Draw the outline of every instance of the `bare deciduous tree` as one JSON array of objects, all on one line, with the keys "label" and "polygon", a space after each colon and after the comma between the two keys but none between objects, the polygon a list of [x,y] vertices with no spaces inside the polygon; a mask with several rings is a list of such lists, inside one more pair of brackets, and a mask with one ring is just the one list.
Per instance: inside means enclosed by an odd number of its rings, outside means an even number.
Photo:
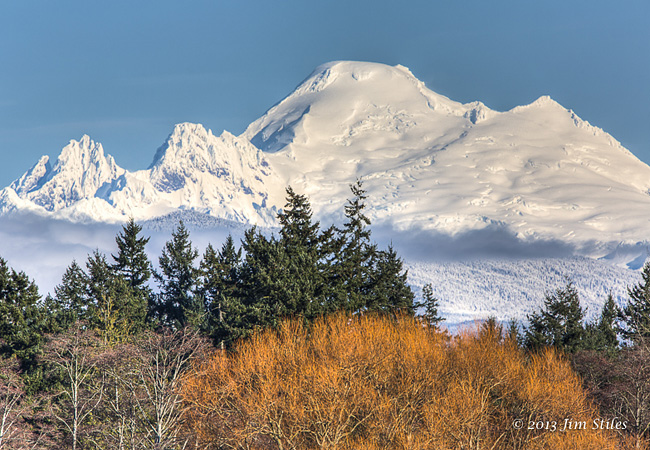
[{"label": "bare deciduous tree", "polygon": [[86,420],[101,403],[104,392],[104,376],[99,367],[102,355],[101,339],[95,332],[85,329],[83,324],[77,322],[68,331],[52,336],[46,347],[44,357],[62,377],[62,390],[52,397],[51,412],[54,418],[60,423],[70,439],[70,447],[74,450],[80,447],[81,438],[90,433],[85,425]]},{"label": "bare deciduous tree", "polygon": [[124,379],[132,392],[137,393],[132,398],[139,415],[139,419],[147,431],[145,438],[148,442],[148,448],[161,449],[184,447],[187,440],[180,433],[183,410],[180,387],[183,374],[194,359],[204,354],[209,347],[209,342],[190,329],[175,331],[168,330],[161,332],[147,334],[138,341],[132,370]]},{"label": "bare deciduous tree", "polygon": [[19,376],[19,370],[16,358],[6,359],[0,358],[0,449],[15,448],[18,441],[23,439],[19,438],[20,430],[20,423],[27,408],[24,401],[25,395],[22,381]]}]

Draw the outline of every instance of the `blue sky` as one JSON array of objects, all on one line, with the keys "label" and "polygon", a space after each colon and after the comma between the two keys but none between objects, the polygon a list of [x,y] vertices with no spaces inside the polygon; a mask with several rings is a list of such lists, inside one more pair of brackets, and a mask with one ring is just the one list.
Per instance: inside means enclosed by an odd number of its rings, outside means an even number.
[{"label": "blue sky", "polygon": [[55,158],[68,141],[87,134],[104,145],[122,167],[133,170],[147,167],[176,122],[200,122],[218,134],[224,129],[237,134],[287,94],[318,65],[333,60],[359,60],[405,65],[432,90],[462,102],[480,100],[493,109],[506,110],[547,94],[586,120],[608,132],[644,161],[650,164],[650,4],[647,0],[601,1],[462,0],[394,1],[247,1],[167,0],[109,1],[24,0],[2,2],[0,16],[0,188],[18,177],[45,153]]}]

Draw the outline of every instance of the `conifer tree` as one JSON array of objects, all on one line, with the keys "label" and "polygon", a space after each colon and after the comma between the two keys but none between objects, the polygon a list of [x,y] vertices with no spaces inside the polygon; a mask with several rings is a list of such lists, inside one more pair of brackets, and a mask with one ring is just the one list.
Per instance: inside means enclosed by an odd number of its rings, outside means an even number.
[{"label": "conifer tree", "polygon": [[40,304],[40,297],[37,287],[24,272],[17,272],[9,267],[5,259],[0,258],[0,356],[11,356],[15,355],[23,360],[23,365],[29,365],[34,362],[37,352],[43,342],[43,331],[46,324],[46,314]]},{"label": "conifer tree", "polygon": [[620,318],[624,325],[621,330],[621,333],[624,338],[636,343],[650,337],[650,262],[646,262],[642,271],[642,280],[636,285],[628,289],[628,293],[630,300],[620,313]]},{"label": "conifer tree", "polygon": [[565,287],[557,289],[554,294],[547,294],[544,303],[544,307],[540,313],[534,313],[528,317],[529,325],[525,332],[526,346],[531,349],[536,349],[545,346],[553,346],[561,350],[571,353],[581,349],[584,345],[585,331],[583,324],[584,312],[580,305],[578,293],[570,280]]},{"label": "conifer tree", "polygon": [[423,308],[424,310],[423,318],[428,327],[438,328],[440,323],[445,319],[439,315],[439,301],[433,294],[433,289],[431,283],[426,283],[422,289],[422,301],[415,304],[415,308]]},{"label": "conifer tree", "polygon": [[366,306],[369,311],[387,312],[413,315],[414,311],[414,295],[407,283],[408,271],[403,270],[403,263],[391,245],[386,251],[380,251],[376,253],[376,262],[373,266],[371,278],[371,288],[368,293],[368,298]]},{"label": "conifer tree", "polygon": [[242,300],[246,308],[249,323],[261,326],[275,326],[283,317],[300,316],[308,320],[320,314],[329,291],[327,273],[330,262],[328,257],[330,250],[328,241],[331,236],[331,229],[321,234],[319,222],[313,222],[311,207],[306,196],[297,194],[289,186],[285,208],[277,215],[281,225],[279,238],[273,237],[268,238],[254,228],[246,232],[242,245],[246,256],[242,265],[241,276]]},{"label": "conifer tree", "polygon": [[316,249],[320,241],[319,230],[320,224],[312,220],[313,213],[307,196],[298,194],[289,186],[286,190],[287,195],[284,209],[278,213],[278,219],[281,225],[280,234],[281,239],[285,247],[288,251],[298,248],[305,248]]},{"label": "conifer tree", "polygon": [[273,237],[267,238],[254,227],[245,233],[242,245],[245,255],[241,273],[242,299],[246,309],[248,328],[258,327],[276,327],[281,318],[295,314],[298,310],[297,301],[300,297],[300,293],[295,288],[290,276],[290,261],[280,242]]},{"label": "conifer tree", "polygon": [[53,327],[53,331],[57,331],[67,330],[75,321],[89,321],[89,316],[90,300],[88,296],[88,276],[75,260],[67,267],[62,279],[61,283],[54,288],[55,293],[55,297],[48,300],[50,304],[49,309],[54,323]]},{"label": "conifer tree", "polygon": [[338,292],[334,299],[334,310],[343,308],[354,312],[364,310],[369,302],[368,293],[371,285],[372,265],[377,251],[376,246],[370,242],[370,219],[364,214],[366,194],[361,181],[357,180],[355,184],[350,186],[353,197],[349,199],[345,209],[346,221],[338,236],[339,248],[335,261],[335,279]]},{"label": "conifer tree", "polygon": [[87,270],[87,294],[91,304],[89,322],[95,329],[100,330],[105,341],[116,341],[144,329],[146,321],[147,305],[134,292],[128,282],[120,274],[116,273],[104,254],[96,251],[89,256],[86,264]]},{"label": "conifer tree", "polygon": [[486,320],[482,322],[480,326],[478,335],[479,339],[489,339],[494,342],[501,342],[504,336],[504,329],[503,325],[499,322],[495,316],[489,316]]},{"label": "conifer tree", "polygon": [[200,290],[202,296],[206,303],[205,307],[208,313],[207,320],[207,334],[211,336],[215,345],[221,348],[231,345],[234,341],[246,335],[245,308],[239,296],[238,289],[238,280],[241,261],[241,249],[236,249],[233,238],[229,235],[218,253],[210,244],[206,249],[200,265],[202,279]]},{"label": "conifer tree", "polygon": [[523,338],[521,334],[519,325],[517,321],[513,318],[508,321],[506,331],[506,337],[513,343],[517,346],[521,346],[523,343]]},{"label": "conifer tree", "polygon": [[160,290],[156,303],[156,312],[161,323],[181,329],[187,325],[197,325],[187,322],[190,317],[201,317],[202,302],[197,300],[194,295],[200,273],[193,263],[198,256],[198,251],[192,247],[189,232],[181,220],[178,227],[172,234],[172,240],[166,243],[159,259],[160,272],[154,272],[154,277],[158,282]]},{"label": "conifer tree", "polygon": [[131,218],[123,227],[122,231],[116,236],[116,243],[118,247],[118,251],[116,255],[111,255],[115,262],[112,267],[119,274],[124,278],[133,292],[134,296],[138,301],[143,303],[149,311],[152,307],[152,293],[148,283],[152,275],[151,263],[144,248],[151,238],[141,236],[142,228]]},{"label": "conifer tree", "polygon": [[609,353],[615,351],[618,347],[618,342],[616,326],[616,321],[620,313],[619,309],[614,301],[612,294],[610,293],[604,305],[599,318],[595,323],[588,324],[585,328],[586,340],[587,342],[585,347],[592,350],[602,351]]},{"label": "conifer tree", "polygon": [[298,294],[288,302],[295,313],[304,315],[308,318],[312,318],[321,313],[328,285],[325,280],[328,262],[328,254],[330,250],[328,240],[331,235],[331,230],[321,233],[319,221],[313,221],[313,215],[308,198],[304,195],[297,194],[288,186],[285,208],[277,215],[281,226],[279,243],[289,264],[287,268],[288,281],[291,285],[288,290]]}]

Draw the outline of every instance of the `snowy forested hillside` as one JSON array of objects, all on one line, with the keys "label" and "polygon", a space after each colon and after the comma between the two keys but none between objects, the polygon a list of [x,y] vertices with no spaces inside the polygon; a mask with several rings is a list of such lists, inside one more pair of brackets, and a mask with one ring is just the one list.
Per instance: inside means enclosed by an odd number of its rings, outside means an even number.
[{"label": "snowy forested hillside", "polygon": [[627,287],[638,283],[641,278],[638,271],[615,266],[607,262],[584,258],[553,258],[549,259],[488,259],[459,262],[407,262],[410,281],[416,293],[421,293],[421,287],[428,282],[432,284],[434,294],[440,301],[440,310],[450,326],[485,319],[492,315],[502,321],[514,319],[520,322],[525,321],[527,315],[540,309],[545,295],[565,286],[570,279],[579,292],[582,306],[587,309],[587,320],[594,320],[600,313],[602,306],[611,292],[618,304],[622,304],[627,301]]}]

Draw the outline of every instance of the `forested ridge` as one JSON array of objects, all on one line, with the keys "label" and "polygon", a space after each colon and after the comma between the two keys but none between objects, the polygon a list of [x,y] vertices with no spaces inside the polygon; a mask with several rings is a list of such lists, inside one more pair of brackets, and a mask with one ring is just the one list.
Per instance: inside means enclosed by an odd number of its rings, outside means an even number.
[{"label": "forested ridge", "polygon": [[[355,183],[344,209],[345,223],[325,228],[313,219],[308,198],[288,188],[286,205],[278,215],[280,230],[271,236],[253,227],[246,232],[240,246],[230,236],[216,248],[209,244],[202,254],[193,246],[188,229],[180,222],[154,266],[144,250],[149,240],[131,219],[116,237],[116,254],[106,255],[95,250],[82,264],[72,260],[53,294],[42,299],[34,282],[0,258],[0,449],[58,448],[155,449],[303,449],[550,448],[644,448],[650,435],[650,264],[644,268],[642,281],[629,289],[629,304],[620,310],[610,296],[597,321],[586,324],[577,293],[569,279],[565,287],[546,294],[544,306],[524,323],[498,324],[493,318],[454,336],[445,331],[430,284],[424,287],[416,302],[400,257],[392,247],[381,249],[371,240],[370,220],[364,214],[366,195],[360,182]],[[564,432],[549,429],[548,423],[566,420],[589,423],[602,419],[613,428]],[[522,430],[512,425],[517,419],[526,422]],[[530,423],[547,427],[528,429]]]}]

